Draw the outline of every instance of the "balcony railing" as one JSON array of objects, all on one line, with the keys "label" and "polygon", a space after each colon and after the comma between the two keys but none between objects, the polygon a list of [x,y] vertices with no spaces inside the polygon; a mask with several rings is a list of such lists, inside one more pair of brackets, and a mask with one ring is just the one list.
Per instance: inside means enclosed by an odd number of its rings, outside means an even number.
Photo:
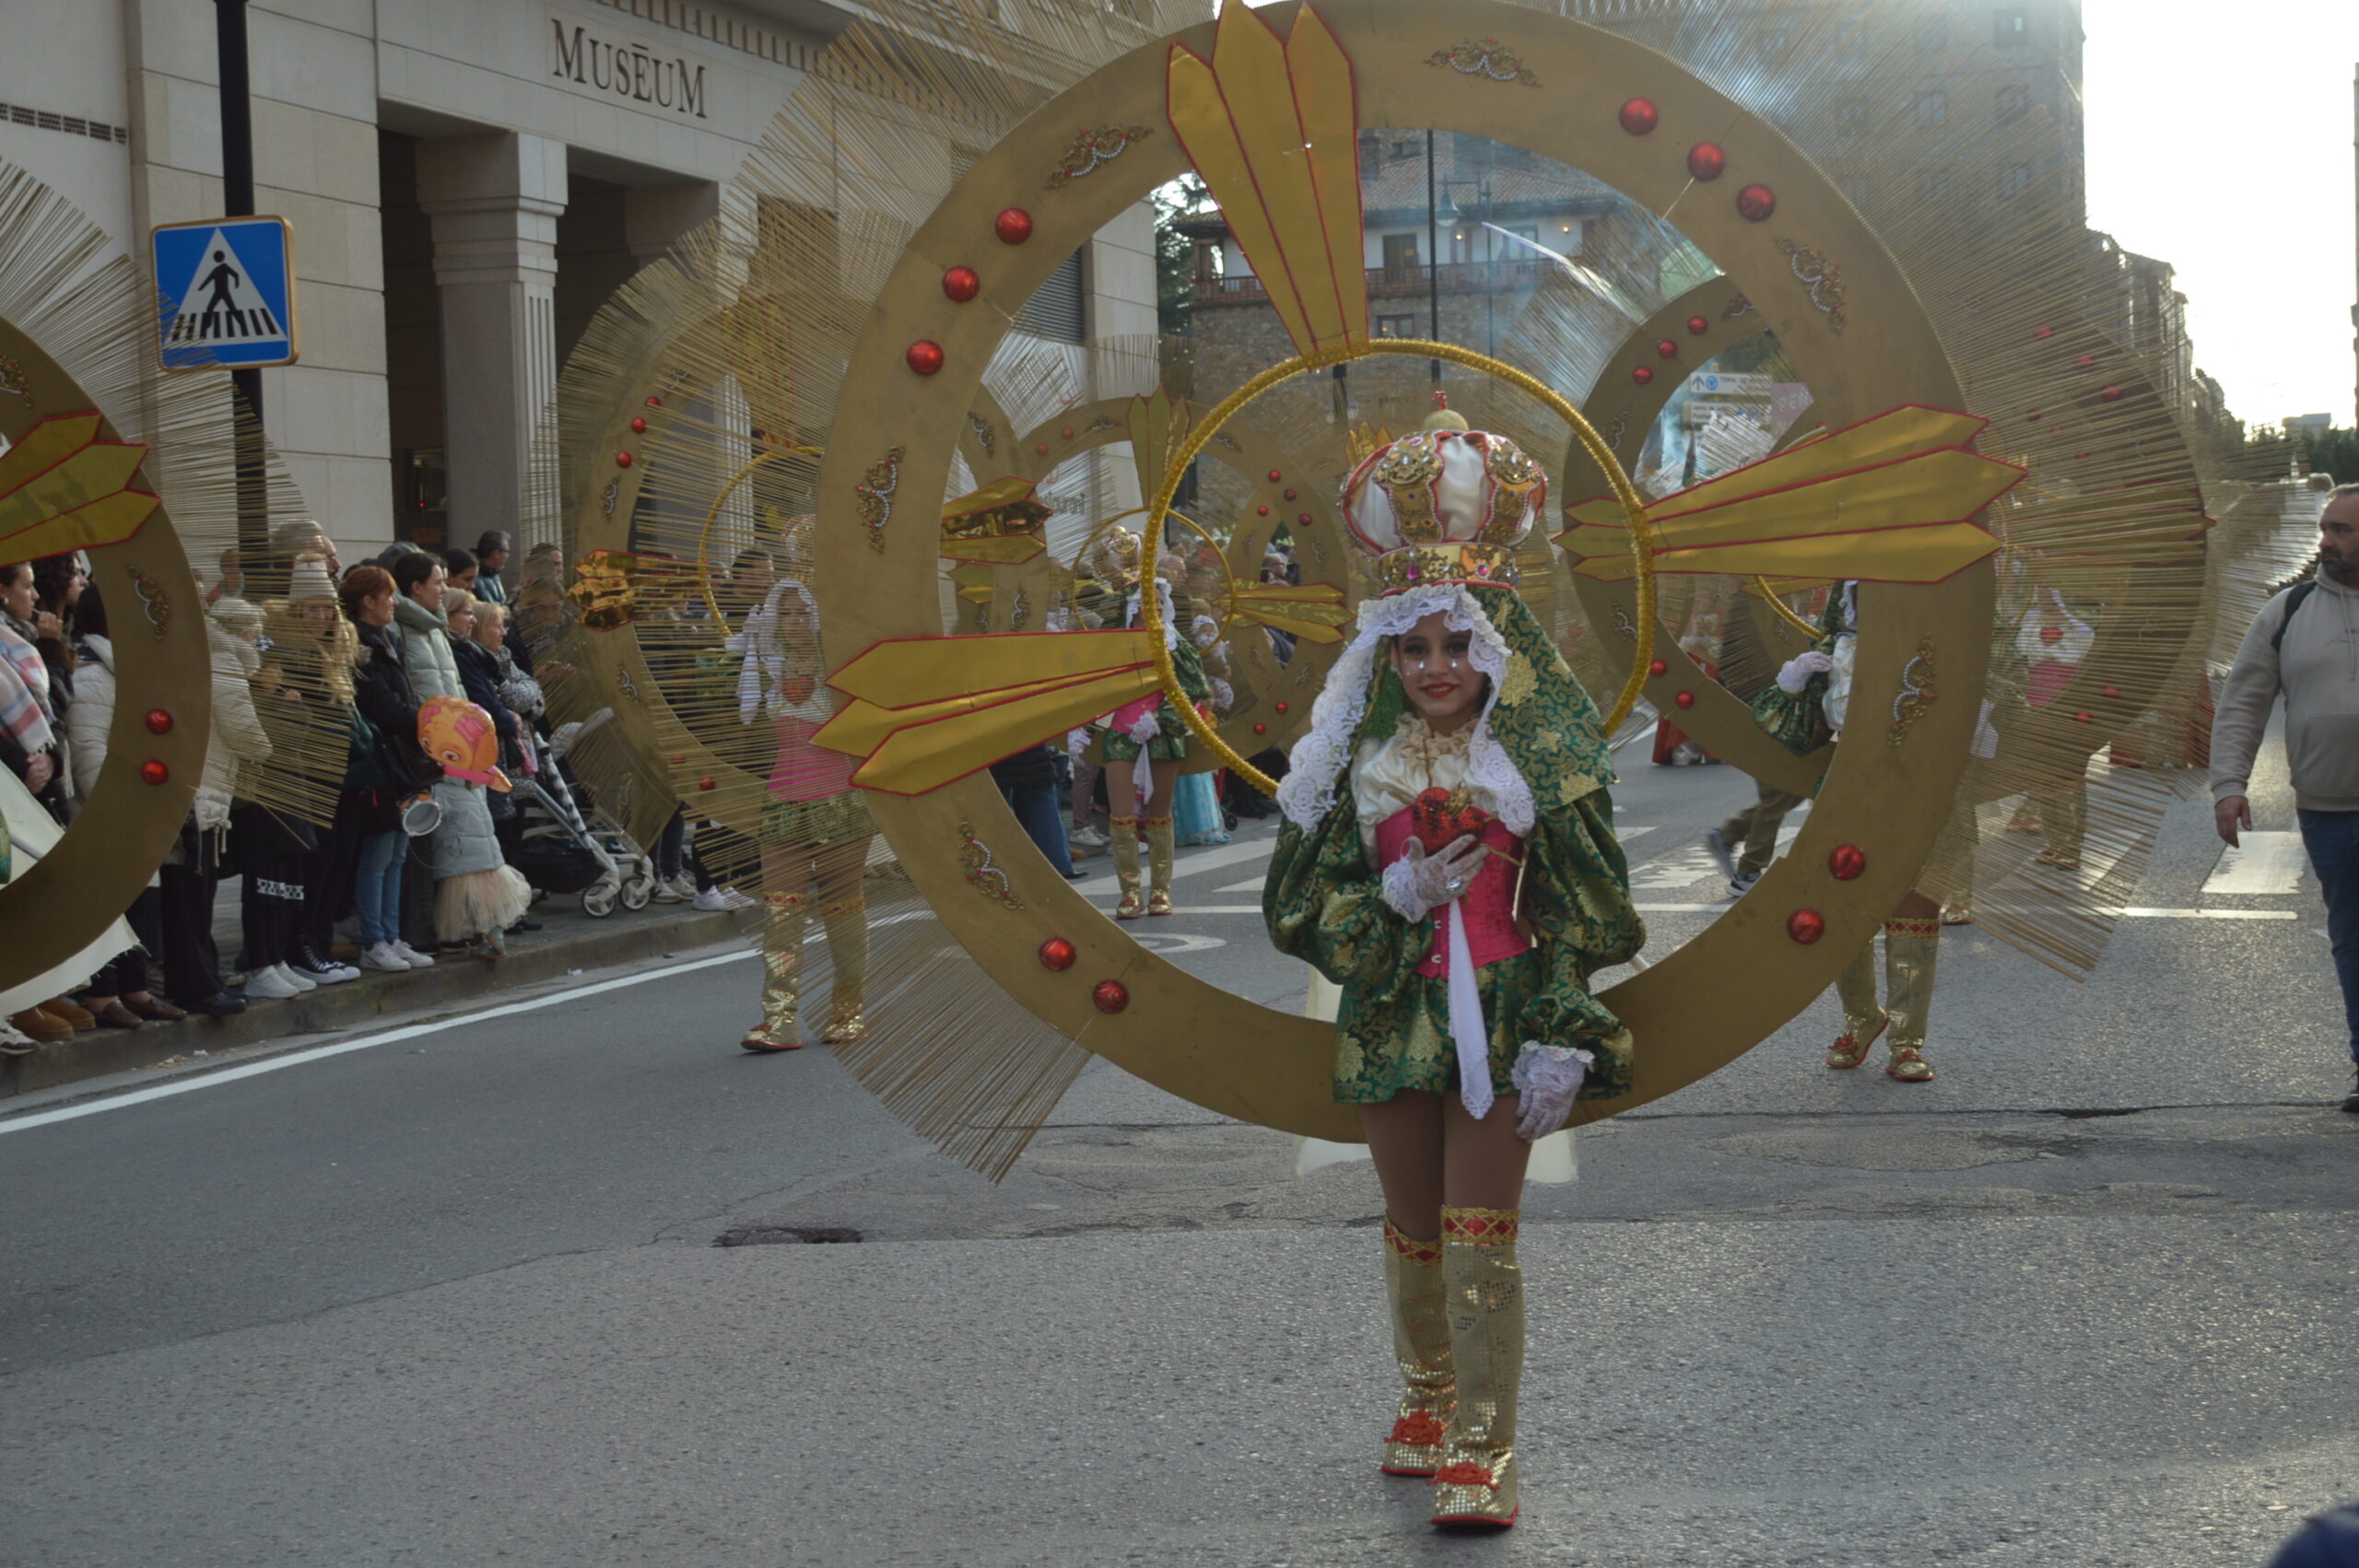
[{"label": "balcony railing", "polygon": [[[1366,287],[1372,298],[1426,295],[1434,287],[1447,292],[1529,289],[1537,287],[1555,265],[1543,257],[1506,261],[1443,263],[1438,269],[1427,266],[1365,268]],[[1198,276],[1193,291],[1196,302],[1208,305],[1265,303],[1269,294],[1258,275]]]}]

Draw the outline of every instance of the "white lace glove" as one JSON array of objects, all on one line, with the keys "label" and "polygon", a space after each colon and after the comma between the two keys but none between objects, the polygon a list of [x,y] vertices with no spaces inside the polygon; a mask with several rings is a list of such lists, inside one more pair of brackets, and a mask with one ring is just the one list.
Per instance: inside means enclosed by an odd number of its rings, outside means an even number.
[{"label": "white lace glove", "polygon": [[1412,923],[1425,919],[1434,909],[1461,896],[1471,883],[1485,849],[1477,835],[1466,834],[1429,857],[1420,842],[1412,838],[1403,858],[1386,868],[1382,879],[1382,894],[1386,903]]},{"label": "white lace glove", "polygon": [[1830,654],[1814,649],[1801,653],[1782,666],[1777,678],[1777,684],[1780,690],[1790,696],[1802,695],[1812,676],[1833,671],[1834,661]]},{"label": "white lace glove", "polygon": [[1522,1047],[1510,1077],[1521,1098],[1517,1133],[1528,1142],[1533,1142],[1564,1128],[1594,1055],[1584,1049],[1528,1042]]}]

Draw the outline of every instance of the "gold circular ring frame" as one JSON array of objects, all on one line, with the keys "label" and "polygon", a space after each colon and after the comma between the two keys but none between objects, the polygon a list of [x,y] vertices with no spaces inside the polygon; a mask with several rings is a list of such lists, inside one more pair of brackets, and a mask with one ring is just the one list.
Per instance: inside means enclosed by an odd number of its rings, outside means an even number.
[{"label": "gold circular ring frame", "polygon": [[[1170,458],[1149,507],[1142,555],[1151,559],[1156,553],[1171,502],[1187,469],[1226,422],[1264,392],[1296,375],[1370,357],[1412,357],[1446,360],[1504,380],[1558,415],[1606,474],[1629,521],[1637,576],[1639,638],[1633,669],[1603,725],[1609,733],[1625,719],[1637,701],[1652,653],[1654,595],[1650,532],[1644,504],[1600,436],[1567,400],[1532,376],[1506,362],[1454,344],[1434,340],[1385,339],[1295,357],[1259,373],[1212,410]],[[1161,685],[1191,732],[1248,783],[1266,795],[1274,793],[1277,783],[1235,751],[1202,716],[1182,690],[1153,603],[1142,598],[1144,624]]]},{"label": "gold circular ring frame", "polygon": [[[1359,124],[1429,127],[1514,144],[1586,172],[1678,228],[1746,292],[1806,381],[1871,414],[1907,403],[1965,407],[1954,371],[1906,274],[1828,179],[1774,128],[1652,50],[1586,24],[1496,0],[1462,0],[1445,9],[1409,0],[1366,0],[1321,14],[1351,64]],[[1015,127],[948,192],[895,263],[848,355],[819,485],[816,538],[830,658],[839,667],[881,640],[941,636],[932,497],[946,495],[960,432],[1008,322],[1065,257],[1189,165],[1164,121],[1168,61],[1174,43],[1210,59],[1216,24],[1208,21],[1113,59]],[[1943,825],[1967,756],[1989,637],[1992,575],[1976,568],[1934,586],[1867,589],[1852,708],[1866,743],[1838,749],[1809,821],[1753,893],[1675,951],[1602,993],[1637,1038],[1631,1094],[1578,1107],[1582,1121],[1650,1103],[1724,1065],[1793,1017],[1825,989],[1913,884]],[[1017,854],[1024,832],[989,780],[965,779],[917,798],[872,793],[869,805],[904,867],[960,945],[1019,1003],[1065,1036],[1147,1082],[1221,1115],[1329,1140],[1359,1138],[1356,1108],[1334,1103],[1332,1025],[1228,993],[1147,950],[1039,857]],[[1511,50],[1559,113],[1534,114],[1532,88],[1428,64],[1462,41],[1487,35]],[[1787,246],[1807,246],[1842,265],[1849,297],[1840,334],[1791,276]],[[1051,182],[1079,125],[1154,126],[1087,175]],[[1941,653],[1941,698],[1885,735],[1905,666],[1928,638]],[[968,844],[995,849],[1017,910],[966,882],[957,855]],[[891,457],[900,512],[874,524],[862,515],[863,475]],[[1708,137],[1726,154],[1728,178],[1699,183],[1685,170],[1685,149]],[[939,282],[949,265],[977,265],[986,287],[974,302],[946,300]],[[1622,131],[1614,108],[1637,95],[1656,105],[1660,128],[1644,138]],[[1775,218],[1757,222],[1737,210],[1737,190],[1755,182],[1776,193]],[[1029,240],[1011,246],[994,237],[995,216],[1014,205],[1034,219]],[[942,347],[940,373],[912,375],[904,354],[920,337]],[[1837,846],[1859,848],[1866,870],[1847,882],[1829,870]],[[1072,944],[1071,965],[1051,972],[1038,954],[1050,936]],[[1790,935],[1789,918],[1808,909],[1824,923],[1814,943]],[[1120,980],[1129,1005],[1102,1012],[1092,989]],[[1285,32],[1298,11],[1278,5],[1252,14]]]}]

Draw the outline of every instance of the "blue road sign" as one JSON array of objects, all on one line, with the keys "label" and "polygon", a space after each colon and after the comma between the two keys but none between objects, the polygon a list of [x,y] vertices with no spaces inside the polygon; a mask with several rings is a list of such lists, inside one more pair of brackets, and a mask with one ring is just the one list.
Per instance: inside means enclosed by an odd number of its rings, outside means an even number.
[{"label": "blue road sign", "polygon": [[296,362],[299,353],[291,228],[282,217],[247,216],[163,226],[151,232],[151,256],[158,296],[161,363],[166,369],[264,367]]}]

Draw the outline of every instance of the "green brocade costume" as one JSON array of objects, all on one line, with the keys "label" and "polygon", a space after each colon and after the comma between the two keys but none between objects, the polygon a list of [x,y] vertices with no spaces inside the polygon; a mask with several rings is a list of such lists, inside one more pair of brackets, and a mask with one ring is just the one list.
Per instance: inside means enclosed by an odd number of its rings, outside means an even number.
[{"label": "green brocade costume", "polygon": [[[1167,693],[1156,709],[1158,731],[1143,747],[1151,762],[1185,760],[1189,732],[1185,720]],[[1170,646],[1174,670],[1180,686],[1192,701],[1200,703],[1211,699],[1212,690],[1196,650],[1185,637],[1179,637]],[[1135,761],[1143,749],[1140,743],[1117,730],[1109,727],[1103,741],[1105,759],[1112,763]]]},{"label": "green brocade costume", "polygon": [[[1807,756],[1830,742],[1834,735],[1825,717],[1825,701],[1832,681],[1826,673],[1813,673],[1801,693],[1787,693],[1773,681],[1755,696],[1752,709],[1756,725],[1795,756]],[[1830,594],[1818,621],[1818,635],[1811,644],[1812,650],[1831,653],[1844,628],[1844,591],[1839,584]]]},{"label": "green brocade costume", "polygon": [[[1520,597],[1510,588],[1476,586],[1468,589],[1511,649],[1506,673],[1485,720],[1531,790],[1536,813],[1521,906],[1535,942],[1530,950],[1477,969],[1495,1094],[1514,1094],[1511,1071],[1525,1042],[1584,1048],[1594,1054],[1579,1097],[1609,1100],[1631,1088],[1633,1044],[1627,1029],[1588,989],[1592,973],[1630,959],[1644,944],[1644,924],[1629,899],[1625,857],[1612,830],[1611,763],[1595,708]],[[1382,896],[1379,872],[1365,851],[1347,766],[1333,786],[1333,802],[1311,830],[1288,821],[1280,833],[1264,888],[1262,913],[1276,947],[1309,963],[1342,988],[1334,1092],[1340,1104],[1381,1103],[1402,1090],[1454,1092],[1459,1082],[1445,976],[1426,977],[1417,969],[1434,943],[1435,920],[1406,921]],[[1391,733],[1408,707],[1399,678],[1380,651],[1354,743]]]}]

